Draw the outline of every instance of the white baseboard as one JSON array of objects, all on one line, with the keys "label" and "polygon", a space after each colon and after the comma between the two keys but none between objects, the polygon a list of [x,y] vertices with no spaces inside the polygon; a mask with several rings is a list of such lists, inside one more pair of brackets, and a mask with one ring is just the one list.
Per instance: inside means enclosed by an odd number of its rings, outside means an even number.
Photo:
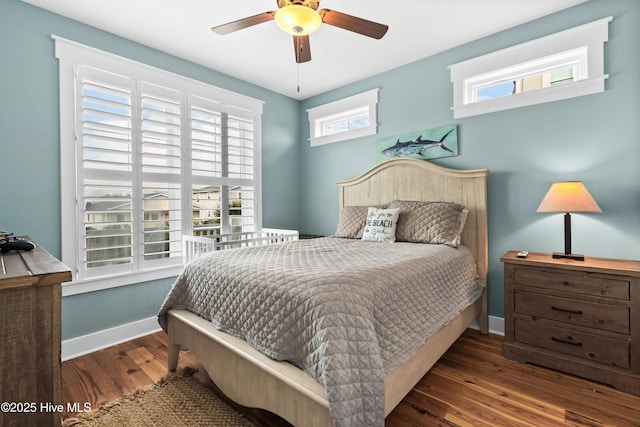
[{"label": "white baseboard", "polygon": [[61,356],[62,361],[71,359],[140,337],[156,332],[161,330],[156,317],[152,317],[89,334],[82,336],[62,341]]},{"label": "white baseboard", "polygon": [[[62,341],[61,359],[63,361],[71,359],[103,349],[124,342],[156,332],[161,330],[157,321],[157,317],[154,316],[149,318],[74,338]],[[504,335],[504,319],[496,316],[489,316],[489,332],[493,334]],[[477,320],[469,326],[474,329],[480,329]]]},{"label": "white baseboard", "polygon": [[[489,316],[489,333],[504,336],[504,318],[493,316]],[[475,329],[480,330],[479,324],[477,320],[473,320],[475,321],[468,327]]]},{"label": "white baseboard", "polygon": [[502,318],[494,316],[489,316],[489,332],[495,334],[504,336],[505,332],[505,323],[504,318]]}]

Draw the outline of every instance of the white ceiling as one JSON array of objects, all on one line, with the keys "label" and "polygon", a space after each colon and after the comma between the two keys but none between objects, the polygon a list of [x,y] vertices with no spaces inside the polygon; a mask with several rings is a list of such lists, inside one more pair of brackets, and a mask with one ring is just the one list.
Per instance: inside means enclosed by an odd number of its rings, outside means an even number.
[{"label": "white ceiling", "polygon": [[[190,61],[297,99],[303,99],[388,70],[578,4],[588,0],[322,0],[320,6],[388,25],[389,29],[383,39],[377,40],[327,25],[310,36],[312,61],[296,65],[292,37],[279,29],[273,21],[222,36],[212,33],[210,27],[278,8],[275,0],[22,0],[34,5]],[[296,91],[299,71],[300,92]]]}]

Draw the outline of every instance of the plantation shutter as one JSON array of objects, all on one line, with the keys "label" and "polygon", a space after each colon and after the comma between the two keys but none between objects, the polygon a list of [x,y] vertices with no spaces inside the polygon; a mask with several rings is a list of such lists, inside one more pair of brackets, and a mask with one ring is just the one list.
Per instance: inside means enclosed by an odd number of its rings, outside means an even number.
[{"label": "plantation shutter", "polygon": [[227,117],[227,153],[229,208],[229,232],[236,232],[253,231],[257,229],[255,221],[257,199],[254,185],[255,179],[254,121],[248,111],[230,108]]},{"label": "plantation shutter", "polygon": [[191,111],[191,158],[193,217],[193,235],[202,236],[251,231],[258,229],[255,219],[256,211],[255,172],[254,119],[249,111],[228,106],[224,107],[218,102],[193,95],[190,99]]},{"label": "plantation shutter", "polygon": [[181,120],[182,109],[180,92],[144,82],[136,84],[134,80],[83,65],[78,72],[79,92],[81,109],[79,155],[81,162],[78,192],[82,201],[78,217],[83,219],[81,274],[83,278],[121,273],[152,267],[161,260],[162,265],[167,265],[167,258],[172,258],[177,265],[181,260],[182,211]]},{"label": "plantation shutter", "polygon": [[[179,263],[181,259],[181,238],[184,226],[183,218],[191,216],[192,234],[205,236],[256,230],[255,151],[254,118],[252,112],[237,107],[225,106],[216,101],[193,95],[186,97],[179,91],[83,66],[79,75],[82,112],[80,155],[82,162],[79,193],[83,202],[79,207],[84,223],[82,273],[83,278],[151,268],[156,264]],[[190,124],[184,132],[183,120]],[[191,202],[183,206],[183,200]],[[185,110],[190,115],[185,119]]]},{"label": "plantation shutter", "polygon": [[82,278],[131,271],[133,262],[134,229],[132,219],[134,204],[133,134],[132,121],[133,110],[132,79],[84,66],[78,69],[79,97],[78,127],[78,161],[81,165],[78,169],[78,219],[83,222],[79,245],[83,250],[79,252],[79,273]]},{"label": "plantation shutter", "polygon": [[176,262],[181,260],[182,217],[181,212],[182,187],[181,144],[182,139],[181,126],[182,113],[181,92],[143,82],[139,84],[141,100],[141,130],[140,134],[141,144],[140,158],[142,177],[142,188],[139,197],[142,201],[142,238],[140,242],[143,263],[153,265],[159,259],[166,266],[166,258],[174,258]]},{"label": "plantation shutter", "polygon": [[224,206],[227,201],[226,194],[223,194],[222,179],[224,173],[223,154],[223,120],[222,105],[217,102],[193,95],[190,99],[191,113],[191,175],[193,215],[192,220],[193,235],[200,236],[208,236],[221,234],[226,232],[226,227],[223,223],[223,215],[226,219]]}]

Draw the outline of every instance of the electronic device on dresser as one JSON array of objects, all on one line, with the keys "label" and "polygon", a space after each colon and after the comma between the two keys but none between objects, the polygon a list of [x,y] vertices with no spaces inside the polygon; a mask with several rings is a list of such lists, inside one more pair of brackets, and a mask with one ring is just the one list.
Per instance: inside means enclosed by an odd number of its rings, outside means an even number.
[{"label": "electronic device on dresser", "polygon": [[21,251],[29,251],[35,249],[35,244],[29,240],[22,238],[16,237],[11,233],[7,232],[3,230],[0,230],[0,253],[4,253],[9,252],[14,250]]},{"label": "electronic device on dresser", "polygon": [[526,258],[517,257],[517,251],[510,251],[500,258],[504,264],[505,308],[505,336],[503,344],[503,354],[508,359],[536,364],[608,384],[622,391],[640,396],[640,261],[587,257],[582,261],[565,258],[553,258],[551,254],[530,252]]}]

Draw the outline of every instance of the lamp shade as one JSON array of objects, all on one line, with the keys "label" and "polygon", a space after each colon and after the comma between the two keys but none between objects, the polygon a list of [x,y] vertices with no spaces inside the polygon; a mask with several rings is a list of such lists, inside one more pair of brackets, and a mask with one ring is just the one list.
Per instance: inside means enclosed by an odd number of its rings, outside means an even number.
[{"label": "lamp shade", "polygon": [[277,11],[274,18],[279,28],[288,33],[297,36],[302,36],[310,34],[318,30],[322,23],[322,19],[317,11],[308,6],[298,5],[288,5],[281,8]]},{"label": "lamp shade", "polygon": [[536,211],[542,213],[547,212],[561,212],[565,213],[580,212],[589,212],[598,213],[603,212],[581,181],[571,181],[567,182],[557,182],[553,184],[545,196]]}]

